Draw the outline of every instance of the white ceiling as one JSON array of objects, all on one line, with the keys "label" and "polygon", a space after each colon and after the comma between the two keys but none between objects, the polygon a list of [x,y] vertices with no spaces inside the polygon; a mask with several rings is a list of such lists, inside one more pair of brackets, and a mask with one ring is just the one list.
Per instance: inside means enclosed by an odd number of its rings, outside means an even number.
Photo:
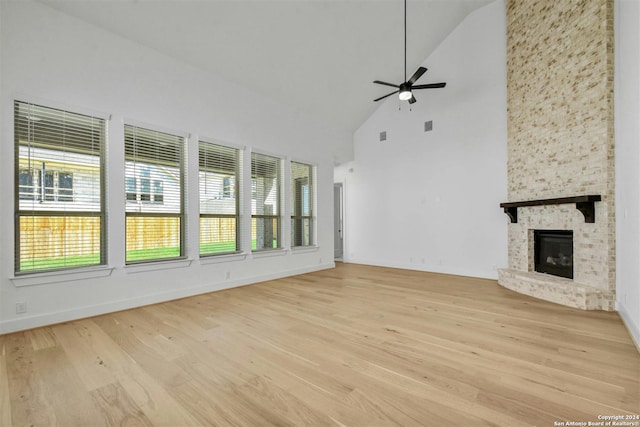
[{"label": "white ceiling", "polygon": [[[47,5],[187,63],[216,74],[325,121],[328,126],[354,132],[376,108],[372,100],[389,92],[393,88],[372,84],[376,79],[399,84],[403,80],[403,2],[398,0],[167,0],[39,0]],[[410,75],[452,30],[471,12],[493,0],[408,0],[407,71]],[[431,83],[428,71],[418,83]],[[437,69],[438,64],[425,64],[426,68]]]}]

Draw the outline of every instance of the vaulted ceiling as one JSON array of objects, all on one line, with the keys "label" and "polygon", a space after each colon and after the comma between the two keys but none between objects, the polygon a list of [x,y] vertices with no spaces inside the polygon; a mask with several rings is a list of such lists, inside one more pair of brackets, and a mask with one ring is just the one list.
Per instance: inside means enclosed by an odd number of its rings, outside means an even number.
[{"label": "vaulted ceiling", "polygon": [[[389,92],[388,88],[371,83],[376,79],[398,83],[403,81],[403,4],[402,0],[171,0],[39,0],[47,5],[165,54],[239,84],[317,118],[333,128],[354,132],[377,107],[371,100]],[[492,0],[408,0],[407,70],[410,75],[452,30],[472,11],[486,4]],[[420,83],[430,82],[428,73],[420,79]],[[429,68],[437,70],[438,64],[425,64]]]}]

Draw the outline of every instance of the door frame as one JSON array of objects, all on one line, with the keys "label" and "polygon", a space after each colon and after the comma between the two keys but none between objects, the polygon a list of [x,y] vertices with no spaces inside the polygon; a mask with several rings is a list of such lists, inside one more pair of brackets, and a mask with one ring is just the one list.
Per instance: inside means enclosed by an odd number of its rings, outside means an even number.
[{"label": "door frame", "polygon": [[[345,256],[345,208],[344,210],[345,202],[345,198],[344,183],[338,182],[334,184],[334,230],[334,259],[339,259],[344,260]],[[335,240],[337,235],[339,235],[341,239],[341,256],[337,257],[335,255],[336,244]],[[337,207],[335,206],[336,196],[336,190],[340,191],[339,192],[339,206]],[[338,218],[338,222],[336,225],[336,215]],[[338,213],[335,209],[339,209]]]}]

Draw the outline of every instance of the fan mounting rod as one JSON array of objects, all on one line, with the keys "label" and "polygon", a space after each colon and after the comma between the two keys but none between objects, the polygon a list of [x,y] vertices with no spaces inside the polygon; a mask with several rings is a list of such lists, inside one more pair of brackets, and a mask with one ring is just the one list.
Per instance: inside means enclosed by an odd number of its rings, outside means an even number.
[{"label": "fan mounting rod", "polygon": [[413,98],[411,90],[411,85],[407,85],[407,0],[404,0],[404,75],[404,83],[399,86],[399,100],[409,100]]}]

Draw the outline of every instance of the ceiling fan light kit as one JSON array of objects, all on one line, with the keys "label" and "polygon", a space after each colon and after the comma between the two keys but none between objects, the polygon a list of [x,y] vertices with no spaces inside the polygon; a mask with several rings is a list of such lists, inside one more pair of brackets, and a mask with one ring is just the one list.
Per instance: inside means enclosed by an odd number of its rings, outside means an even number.
[{"label": "ceiling fan light kit", "polygon": [[419,67],[410,79],[406,80],[407,73],[406,72],[406,55],[407,41],[406,37],[407,31],[406,19],[407,13],[407,2],[404,0],[404,72],[405,82],[399,85],[376,80],[372,83],[390,86],[398,89],[374,100],[376,102],[386,98],[398,92],[400,101],[408,101],[411,105],[417,101],[412,92],[413,89],[425,89],[442,88],[446,86],[446,83],[439,83],[419,85],[413,85],[427,70],[425,67]]},{"label": "ceiling fan light kit", "polygon": [[407,85],[403,83],[399,88],[399,99],[402,100],[407,100],[411,99],[412,95],[411,88],[407,86]]}]

